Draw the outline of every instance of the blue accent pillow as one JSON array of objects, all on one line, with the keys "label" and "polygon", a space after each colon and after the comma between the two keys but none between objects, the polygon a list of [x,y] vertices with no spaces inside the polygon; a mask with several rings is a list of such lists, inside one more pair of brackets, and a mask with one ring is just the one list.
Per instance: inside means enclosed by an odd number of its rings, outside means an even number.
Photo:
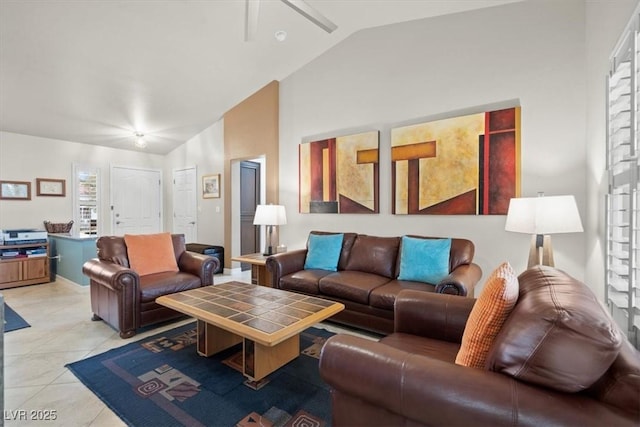
[{"label": "blue accent pillow", "polygon": [[414,238],[403,235],[402,240],[401,252],[400,273],[397,280],[402,280],[424,282],[432,284],[436,284],[449,274],[449,263],[451,244],[451,239],[432,239]]},{"label": "blue accent pillow", "polygon": [[305,261],[304,269],[318,269],[332,271],[337,271],[337,267],[341,251],[344,234],[331,234],[325,235],[309,234],[308,249]]}]

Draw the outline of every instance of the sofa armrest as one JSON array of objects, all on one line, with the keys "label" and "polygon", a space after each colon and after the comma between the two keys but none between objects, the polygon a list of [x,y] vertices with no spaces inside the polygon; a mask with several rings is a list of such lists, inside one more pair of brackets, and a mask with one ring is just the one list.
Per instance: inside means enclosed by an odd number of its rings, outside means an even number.
[{"label": "sofa armrest", "polygon": [[200,278],[202,286],[212,285],[214,281],[214,274],[219,266],[219,260],[215,257],[194,252],[184,251],[180,257],[178,263],[179,270],[185,272],[198,276]]},{"label": "sofa armrest", "polygon": [[[454,426],[483,425],[535,426],[546,425],[629,425],[629,419],[609,407],[581,394],[566,394],[518,381],[509,376],[489,371],[468,367],[407,352],[359,337],[339,334],[329,339],[322,350],[320,358],[320,373],[325,382],[334,389],[332,404],[341,406],[341,394],[353,397],[371,408],[373,414],[383,409],[411,421],[405,424],[443,425]],[[360,411],[334,406],[334,425],[354,425],[361,423],[367,412],[360,407]],[[337,413],[341,417],[350,419],[335,419]]]},{"label": "sofa armrest", "polygon": [[139,276],[135,271],[117,264],[96,259],[87,260],[83,265],[82,269],[84,274],[92,281],[98,284],[106,287],[118,293],[123,293],[126,289],[133,293],[139,286]]},{"label": "sofa armrest", "polygon": [[397,295],[394,309],[395,323],[395,332],[399,332],[457,343],[461,341],[468,317],[475,302],[475,299],[415,290],[402,290]]},{"label": "sofa armrest", "polygon": [[473,291],[475,286],[482,276],[482,270],[477,264],[472,263],[470,264],[464,264],[457,267],[447,276],[436,285],[436,292],[463,296],[473,296]]},{"label": "sofa armrest", "polygon": [[280,286],[280,278],[284,276],[304,269],[304,265],[307,253],[307,249],[301,249],[277,254],[268,257],[266,261],[266,268],[272,275],[272,282],[274,287],[279,288]]}]

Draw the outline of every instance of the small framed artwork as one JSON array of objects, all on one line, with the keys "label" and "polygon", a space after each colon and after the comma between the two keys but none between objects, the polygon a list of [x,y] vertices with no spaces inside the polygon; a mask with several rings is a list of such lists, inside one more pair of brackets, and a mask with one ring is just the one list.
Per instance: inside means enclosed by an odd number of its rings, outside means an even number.
[{"label": "small framed artwork", "polygon": [[66,194],[66,181],[63,179],[36,178],[36,192],[37,196],[51,196],[64,197]]},{"label": "small framed artwork", "polygon": [[9,200],[31,200],[31,183],[23,181],[0,181],[0,199]]},{"label": "small framed artwork", "polygon": [[220,198],[220,174],[214,174],[212,175],[205,175],[202,177],[203,183],[203,198]]}]

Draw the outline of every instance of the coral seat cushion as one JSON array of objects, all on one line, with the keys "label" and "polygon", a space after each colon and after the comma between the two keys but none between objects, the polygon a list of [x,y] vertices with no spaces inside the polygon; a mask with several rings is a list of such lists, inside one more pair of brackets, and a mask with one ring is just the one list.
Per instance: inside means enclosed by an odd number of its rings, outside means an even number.
[{"label": "coral seat cushion", "polygon": [[179,271],[177,263],[170,233],[157,233],[159,234],[135,235],[131,235],[125,234],[124,239],[127,249],[127,254],[131,268],[141,276],[157,273],[166,272],[175,272]]},{"label": "coral seat cushion", "polygon": [[467,321],[463,335],[460,349],[455,360],[456,364],[482,369],[485,369],[485,362],[495,339],[518,300],[519,286],[517,275],[509,263],[505,262],[492,272],[486,282],[483,290],[473,307]]}]

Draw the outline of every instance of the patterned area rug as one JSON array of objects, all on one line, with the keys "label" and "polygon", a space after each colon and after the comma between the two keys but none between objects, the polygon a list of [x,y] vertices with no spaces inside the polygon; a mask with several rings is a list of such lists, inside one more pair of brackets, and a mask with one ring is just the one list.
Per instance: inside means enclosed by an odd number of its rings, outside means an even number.
[{"label": "patterned area rug", "polygon": [[199,356],[196,351],[196,322],[111,350],[99,355],[66,365],[74,374],[128,425],[139,426],[330,426],[330,398],[328,386],[321,380],[318,370],[318,357],[323,344],[333,333],[310,327],[302,333],[300,341],[301,356],[268,376],[268,383],[258,390],[253,390],[244,384],[245,377],[234,368],[241,347],[237,346],[208,358]]},{"label": "patterned area rug", "polygon": [[4,308],[4,332],[8,332],[24,328],[30,327],[30,324],[24,320],[21,316],[5,303]]}]

